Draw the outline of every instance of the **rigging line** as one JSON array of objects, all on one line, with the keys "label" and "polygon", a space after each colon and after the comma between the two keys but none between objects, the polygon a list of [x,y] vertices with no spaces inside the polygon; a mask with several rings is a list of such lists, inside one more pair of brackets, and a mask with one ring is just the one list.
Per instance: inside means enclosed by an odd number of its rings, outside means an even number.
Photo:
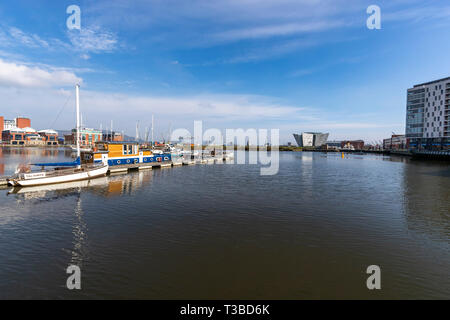
[{"label": "rigging line", "polygon": [[50,127],[51,129],[55,129],[53,127],[60,116],[62,112],[66,106],[68,102],[71,97],[72,94],[70,93],[65,103],[61,109],[60,110],[55,119]]}]

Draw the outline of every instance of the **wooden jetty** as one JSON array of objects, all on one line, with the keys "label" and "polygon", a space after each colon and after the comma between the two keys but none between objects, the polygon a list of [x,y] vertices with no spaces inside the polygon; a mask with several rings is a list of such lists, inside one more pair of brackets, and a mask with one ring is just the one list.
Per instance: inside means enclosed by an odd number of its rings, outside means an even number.
[{"label": "wooden jetty", "polygon": [[[151,170],[155,168],[168,168],[178,166],[190,165],[203,164],[211,164],[218,163],[220,164],[234,159],[229,156],[224,155],[221,157],[207,157],[197,158],[185,159],[178,161],[167,161],[148,163],[134,163],[119,165],[109,166],[108,173],[112,175],[119,174],[125,174],[130,171],[137,170]],[[0,176],[0,186],[7,186],[8,184],[7,180],[12,177],[8,176]]]}]

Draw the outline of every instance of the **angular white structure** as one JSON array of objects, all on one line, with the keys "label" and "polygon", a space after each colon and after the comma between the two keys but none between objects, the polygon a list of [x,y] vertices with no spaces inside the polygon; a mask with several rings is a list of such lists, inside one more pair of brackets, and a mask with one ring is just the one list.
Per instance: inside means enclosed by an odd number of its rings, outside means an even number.
[{"label": "angular white structure", "polygon": [[299,147],[319,147],[327,143],[329,133],[306,132],[305,132],[301,134],[293,134],[296,141]]}]

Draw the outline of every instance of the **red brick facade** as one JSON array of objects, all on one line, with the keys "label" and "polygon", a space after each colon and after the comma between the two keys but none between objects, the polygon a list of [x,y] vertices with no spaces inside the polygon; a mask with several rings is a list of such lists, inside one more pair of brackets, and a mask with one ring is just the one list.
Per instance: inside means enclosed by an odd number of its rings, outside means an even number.
[{"label": "red brick facade", "polygon": [[31,127],[31,120],[28,118],[16,118],[16,126],[19,128],[24,128]]}]

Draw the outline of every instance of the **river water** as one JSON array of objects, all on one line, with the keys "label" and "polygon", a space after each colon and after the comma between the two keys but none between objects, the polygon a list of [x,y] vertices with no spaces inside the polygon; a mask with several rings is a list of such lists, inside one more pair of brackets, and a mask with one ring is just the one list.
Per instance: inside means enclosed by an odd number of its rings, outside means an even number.
[{"label": "river water", "polygon": [[[11,188],[0,188],[0,298],[128,299],[382,299],[450,298],[450,163],[414,161],[406,158],[375,155],[348,155],[343,159],[337,154],[280,152],[280,169],[277,175],[261,177],[259,165],[222,164],[187,166],[113,176],[65,185],[16,190],[10,194]],[[0,175],[11,175],[18,163],[70,159],[70,152],[52,149],[1,148],[0,153]],[[70,264],[81,267],[82,290],[67,290],[66,285],[66,269]],[[375,264],[381,268],[381,290],[368,290],[366,268]]]}]

